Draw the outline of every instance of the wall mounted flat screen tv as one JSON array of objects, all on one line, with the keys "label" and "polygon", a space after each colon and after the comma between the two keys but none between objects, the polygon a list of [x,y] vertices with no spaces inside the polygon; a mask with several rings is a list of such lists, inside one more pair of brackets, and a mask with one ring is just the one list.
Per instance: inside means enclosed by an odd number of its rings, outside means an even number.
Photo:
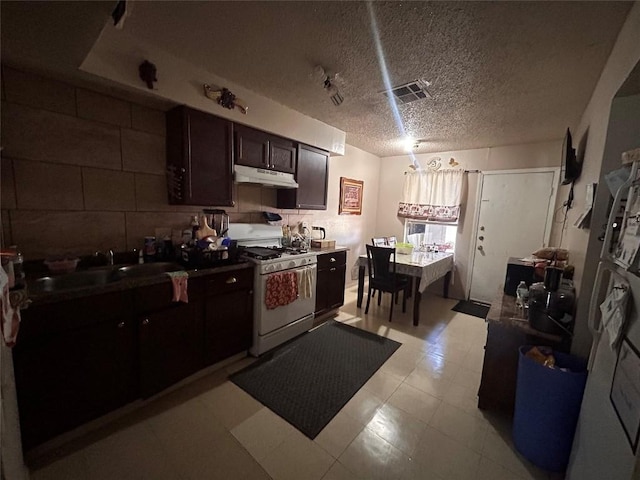
[{"label": "wall mounted flat screen tv", "polygon": [[569,128],[567,128],[562,148],[562,169],[564,172],[564,177],[562,183],[564,185],[572,183],[579,178],[581,171],[581,164],[577,161],[576,151],[572,146],[572,137]]}]

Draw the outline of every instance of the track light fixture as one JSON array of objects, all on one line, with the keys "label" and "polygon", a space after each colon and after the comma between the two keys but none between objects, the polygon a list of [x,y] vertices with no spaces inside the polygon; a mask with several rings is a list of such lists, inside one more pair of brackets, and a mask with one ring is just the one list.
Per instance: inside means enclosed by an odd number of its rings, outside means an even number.
[{"label": "track light fixture", "polygon": [[335,84],[337,76],[337,74],[332,74],[319,65],[314,68],[314,72],[313,76],[322,82],[323,87],[329,96],[332,102],[336,106],[342,105],[344,98],[340,92]]}]

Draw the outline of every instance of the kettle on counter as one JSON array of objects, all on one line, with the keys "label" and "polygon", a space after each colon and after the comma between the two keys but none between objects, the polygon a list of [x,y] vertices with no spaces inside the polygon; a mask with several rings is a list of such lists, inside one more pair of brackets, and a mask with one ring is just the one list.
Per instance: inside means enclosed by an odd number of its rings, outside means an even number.
[{"label": "kettle on counter", "polygon": [[326,238],[326,232],[324,228],[316,226],[312,226],[311,239],[314,240],[321,240]]}]

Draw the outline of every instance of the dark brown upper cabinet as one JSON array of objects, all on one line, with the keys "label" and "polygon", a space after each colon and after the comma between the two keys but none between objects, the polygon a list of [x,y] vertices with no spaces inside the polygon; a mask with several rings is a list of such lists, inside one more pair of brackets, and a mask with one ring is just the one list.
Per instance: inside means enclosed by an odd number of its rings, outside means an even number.
[{"label": "dark brown upper cabinet", "polygon": [[295,173],[296,167],[296,151],[294,142],[274,135],[241,125],[235,125],[236,146],[235,159],[235,164],[274,170],[287,173]]},{"label": "dark brown upper cabinet", "polygon": [[277,195],[277,207],[284,209],[292,209],[327,210],[327,197],[329,158],[329,153],[323,150],[303,144],[298,144],[297,165],[296,180],[299,185],[297,189],[279,189]]},{"label": "dark brown upper cabinet", "polygon": [[167,112],[167,171],[169,204],[194,205],[233,206],[233,125],[231,121],[184,106],[179,106]]}]

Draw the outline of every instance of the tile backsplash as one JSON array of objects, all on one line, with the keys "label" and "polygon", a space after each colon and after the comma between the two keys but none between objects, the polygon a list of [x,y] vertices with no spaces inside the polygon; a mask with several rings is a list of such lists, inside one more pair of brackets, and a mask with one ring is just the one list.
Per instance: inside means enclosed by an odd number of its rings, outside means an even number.
[{"label": "tile backsplash", "polygon": [[[17,244],[27,258],[33,259],[62,254],[82,255],[111,248],[119,251],[141,248],[144,236],[187,227],[191,216],[213,206],[177,206],[168,204],[165,173],[165,112],[3,66],[1,190],[2,246]],[[232,222],[262,222],[262,211],[280,212],[287,224],[312,218],[313,212],[276,209],[276,191],[258,186],[236,185],[235,207],[223,207],[230,215]]]}]

